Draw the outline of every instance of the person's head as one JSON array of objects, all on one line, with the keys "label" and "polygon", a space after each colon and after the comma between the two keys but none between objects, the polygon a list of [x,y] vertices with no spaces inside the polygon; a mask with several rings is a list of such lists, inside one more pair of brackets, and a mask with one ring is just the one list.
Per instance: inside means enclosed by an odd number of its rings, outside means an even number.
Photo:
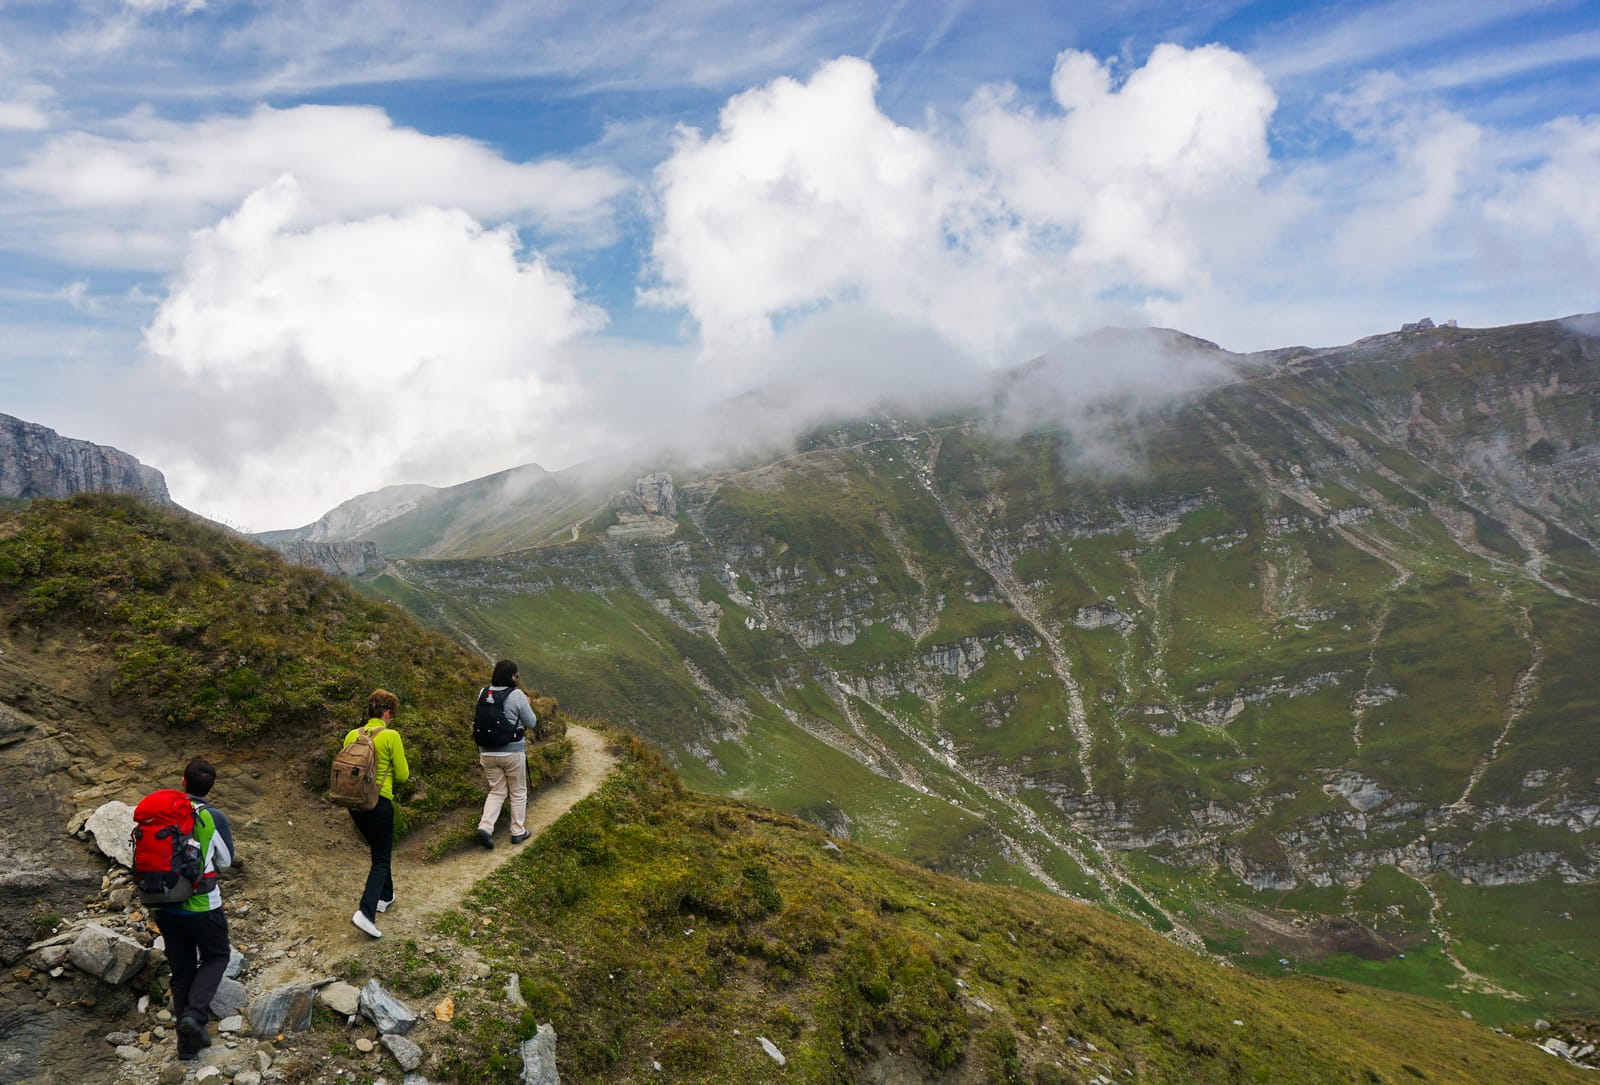
[{"label": "person's head", "polygon": [[207,760],[198,756],[191,759],[184,770],[183,777],[184,788],[187,793],[199,797],[206,796],[214,784],[216,776],[215,767]]},{"label": "person's head", "polygon": [[399,698],[394,694],[382,689],[376,689],[369,696],[367,706],[367,718],[372,719],[384,718],[386,713],[391,715],[399,709]]},{"label": "person's head", "polygon": [[517,664],[513,661],[508,659],[502,659],[495,663],[491,678],[490,685],[501,687],[517,685],[519,676]]}]

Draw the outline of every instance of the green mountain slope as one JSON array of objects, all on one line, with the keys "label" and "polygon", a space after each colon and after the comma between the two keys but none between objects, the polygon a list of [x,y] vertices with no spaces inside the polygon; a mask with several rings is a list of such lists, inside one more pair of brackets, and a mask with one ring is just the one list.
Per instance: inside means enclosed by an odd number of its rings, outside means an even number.
[{"label": "green mountain slope", "polygon": [[[1549,1082],[1579,1079],[1581,1071],[1434,1002],[1306,977],[1258,978],[1205,961],[1134,924],[1050,895],[960,882],[824,836],[815,826],[742,802],[684,791],[653,755],[634,743],[619,772],[440,924],[444,934],[520,976],[526,1011],[505,1006],[502,990],[411,949],[388,947],[368,953],[357,971],[399,978],[417,996],[453,995],[458,1015],[470,1015],[445,1061],[449,1077],[466,1082],[510,1080],[517,1067],[507,1054],[542,1021],[555,1025],[562,1078],[591,1082],[909,1081],[1022,1083],[1113,1082]],[[781,1071],[763,1040],[784,1059]]]},{"label": "green mountain slope", "polygon": [[[418,1005],[450,996],[452,1023],[426,1026],[433,1077],[470,1082],[519,1080],[515,1043],[545,1020],[557,1025],[561,1074],[574,1081],[799,1081],[1086,1082],[1090,1081],[1575,1082],[1586,1072],[1437,1003],[1309,977],[1257,977],[1207,961],[1126,920],[1045,893],[962,882],[826,836],[809,823],[739,800],[694,793],[641,741],[616,733],[622,768],[443,919],[424,944],[399,938],[366,943],[339,968],[351,979],[377,978]],[[125,722],[104,731],[99,752],[108,770],[126,754],[115,737],[148,726],[225,752],[314,762],[375,681],[402,692],[405,734],[427,788],[402,802],[419,820],[478,803],[479,791],[460,763],[462,711],[482,663],[394,610],[187,516],[115,497],[35,502],[0,519],[0,610],[6,646],[26,656],[71,634],[81,638],[88,675],[109,664],[121,678],[107,696]],[[282,1042],[273,1070],[287,1081],[369,1074],[373,1063],[352,1048],[346,1022],[323,1008],[313,1029]],[[296,816],[315,795],[314,774],[304,794],[279,795],[248,828],[258,843],[246,876],[262,862],[271,822]],[[111,1022],[137,991],[101,989],[95,1012]],[[525,1011],[505,999],[504,972],[518,972]],[[8,823],[5,843],[15,851],[42,844]],[[7,686],[4,703],[29,701],[29,689]],[[761,1037],[786,1059],[781,1073]]]},{"label": "green mountain slope", "polygon": [[1009,375],[983,407],[931,417],[892,412],[824,428],[784,459],[642,483],[634,500],[574,507],[565,532],[534,515],[547,544],[488,558],[392,561],[388,575],[363,584],[469,641],[509,652],[568,703],[626,722],[662,747],[692,786],[758,800],[907,859],[999,883],[1040,885],[1139,917],[1183,942],[1275,970],[1279,962],[1443,995],[1490,1017],[1600,1009],[1600,910],[1591,906],[1600,858],[1600,745],[1592,737],[1598,678],[1588,662],[1600,596],[1596,405],[1600,342],[1569,321],[1500,329],[1445,329],[1376,338],[1336,350],[1230,356],[1192,341],[1179,347],[1214,374],[1208,393],[1157,405],[1074,401],[1050,359]]}]

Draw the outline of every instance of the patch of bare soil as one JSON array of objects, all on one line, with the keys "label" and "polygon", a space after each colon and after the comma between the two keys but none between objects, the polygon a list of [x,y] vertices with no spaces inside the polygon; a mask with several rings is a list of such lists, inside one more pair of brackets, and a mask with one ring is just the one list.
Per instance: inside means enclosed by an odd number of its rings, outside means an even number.
[{"label": "patch of bare soil", "polygon": [[[234,893],[245,915],[232,921],[238,943],[241,931],[250,931],[251,957],[270,962],[260,974],[262,987],[326,976],[325,967],[372,940],[352,924],[369,866],[368,853],[347,812],[326,804],[297,808],[258,803],[241,804],[238,814],[224,803],[219,779],[215,801],[229,813],[249,886]],[[502,813],[493,851],[475,845],[430,861],[426,856],[433,838],[449,826],[410,836],[397,847],[392,865],[397,901],[377,920],[385,938],[412,938],[425,930],[429,922],[458,903],[470,888],[527,846],[510,844],[506,813]],[[572,725],[566,734],[575,747],[569,775],[530,794],[527,823],[530,833],[538,834],[599,785],[616,761],[602,736],[593,730]],[[299,786],[295,780],[281,780],[282,787]]]},{"label": "patch of bare soil", "polygon": [[1385,960],[1400,952],[1400,948],[1381,934],[1348,917],[1286,917],[1234,904],[1202,906],[1209,921],[1215,926],[1241,935],[1244,949],[1251,954],[1276,953],[1293,960],[1314,960],[1338,953],[1347,953],[1369,960]]}]

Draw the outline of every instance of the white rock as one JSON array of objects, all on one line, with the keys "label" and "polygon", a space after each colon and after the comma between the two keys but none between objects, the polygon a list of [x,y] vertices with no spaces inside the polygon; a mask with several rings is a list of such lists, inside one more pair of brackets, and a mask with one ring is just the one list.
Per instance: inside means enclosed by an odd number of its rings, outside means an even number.
[{"label": "white rock", "polygon": [[84,829],[92,835],[96,845],[102,853],[125,868],[132,868],[132,853],[133,807],[119,801],[110,801],[96,809],[85,822]]},{"label": "white rock", "polygon": [[318,992],[318,1000],[335,1013],[347,1017],[357,1013],[359,1007],[360,991],[356,986],[340,981],[336,981],[322,987]]},{"label": "white rock", "polygon": [[763,1036],[758,1036],[757,1039],[762,1048],[768,1056],[774,1060],[780,1067],[786,1065],[786,1058],[775,1044],[767,1038]]},{"label": "white rock", "polygon": [[552,1026],[546,1022],[537,1025],[536,1036],[522,1042],[521,1047],[523,1085],[559,1085],[559,1078],[556,1066],[556,1035]]}]

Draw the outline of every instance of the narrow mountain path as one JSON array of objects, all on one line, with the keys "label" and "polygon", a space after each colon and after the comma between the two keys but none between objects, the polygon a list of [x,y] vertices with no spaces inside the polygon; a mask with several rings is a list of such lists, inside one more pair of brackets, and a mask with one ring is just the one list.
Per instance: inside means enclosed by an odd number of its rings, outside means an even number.
[{"label": "narrow mountain path", "polygon": [[1457,955],[1453,947],[1453,937],[1442,920],[1444,909],[1442,900],[1436,893],[1426,878],[1403,865],[1396,868],[1419,885],[1430,899],[1429,925],[1434,935],[1438,938],[1444,955],[1448,961],[1462,976],[1461,981],[1453,986],[1460,990],[1494,995],[1517,1001],[1526,1001],[1527,996],[1504,987],[1473,971]]},{"label": "narrow mountain path", "polygon": [[[343,809],[323,807],[302,809],[276,825],[234,823],[248,888],[233,894],[235,912],[244,907],[244,921],[261,933],[244,951],[253,961],[266,962],[251,983],[261,991],[280,984],[327,977],[333,964],[372,940],[352,925],[369,864],[368,852]],[[394,855],[395,904],[377,919],[385,940],[413,938],[425,932],[433,920],[456,905],[478,882],[521,853],[527,845],[511,845],[503,812],[492,851],[476,847],[431,860],[425,855],[436,830],[402,840]],[[568,776],[530,793],[527,825],[536,836],[598,787],[618,761],[601,732],[570,724],[566,735],[575,748]],[[269,868],[268,885],[257,890],[258,867]]]}]

